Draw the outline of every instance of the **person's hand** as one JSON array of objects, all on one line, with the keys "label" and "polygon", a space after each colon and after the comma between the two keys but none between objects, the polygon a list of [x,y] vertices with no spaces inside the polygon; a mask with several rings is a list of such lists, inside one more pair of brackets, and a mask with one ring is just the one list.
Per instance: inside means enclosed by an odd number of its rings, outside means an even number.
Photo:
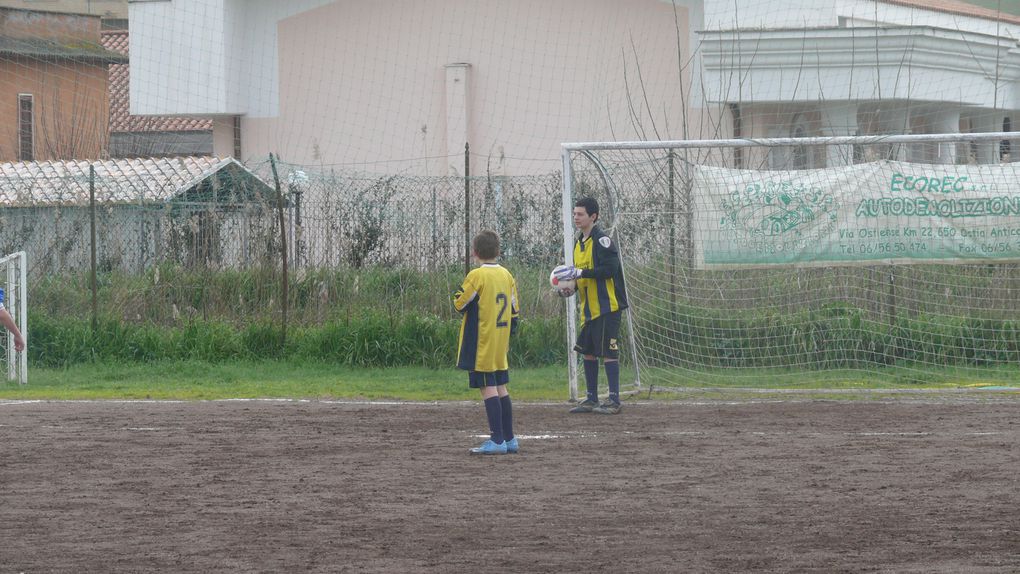
[{"label": "person's hand", "polygon": [[572,266],[566,266],[558,270],[554,275],[560,280],[575,280],[581,277],[582,270],[571,265]]},{"label": "person's hand", "polygon": [[24,338],[19,335],[14,338],[14,344],[16,352],[23,352],[26,346]]}]

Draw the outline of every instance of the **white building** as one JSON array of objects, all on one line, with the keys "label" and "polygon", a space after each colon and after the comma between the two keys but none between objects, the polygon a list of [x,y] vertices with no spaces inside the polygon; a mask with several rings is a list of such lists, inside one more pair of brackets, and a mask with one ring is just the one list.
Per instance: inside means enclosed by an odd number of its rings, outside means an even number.
[{"label": "white building", "polygon": [[[1020,19],[954,0],[519,0],[437,0],[426,2],[407,0],[178,0],[130,3],[131,113],[161,115],[204,115],[214,118],[214,154],[254,158],[277,152],[286,162],[379,172],[443,175],[464,171],[464,143],[471,144],[471,173],[513,174],[548,172],[558,170],[559,144],[566,141],[1009,131],[1020,103]],[[928,149],[890,150],[889,154],[926,162],[996,161],[1009,147],[990,144],[966,149],[952,144]],[[786,150],[767,158],[774,165],[809,167],[849,161],[851,151]]]}]

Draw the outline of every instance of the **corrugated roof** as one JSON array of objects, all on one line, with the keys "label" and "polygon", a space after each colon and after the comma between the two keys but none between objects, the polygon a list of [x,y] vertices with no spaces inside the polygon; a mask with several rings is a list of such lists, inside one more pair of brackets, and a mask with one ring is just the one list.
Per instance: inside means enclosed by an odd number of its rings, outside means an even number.
[{"label": "corrugated roof", "polygon": [[[179,116],[143,116],[130,114],[129,93],[129,64],[111,64],[109,72],[110,133],[137,132],[166,132],[211,131],[213,127],[212,119],[206,118]],[[128,54],[129,36],[127,31],[108,31],[102,33],[102,43],[107,49],[124,55]]]},{"label": "corrugated roof", "polygon": [[919,8],[932,11],[1011,23],[1020,25],[1020,17],[1007,13],[957,0],[875,0],[884,3]]},{"label": "corrugated roof", "polygon": [[35,58],[47,58],[70,59],[97,64],[111,64],[127,62],[126,56],[107,49],[101,44],[78,39],[68,40],[61,42],[47,39],[35,38],[21,38],[0,36],[0,54],[11,56],[23,56]]},{"label": "corrugated roof", "polygon": [[198,157],[150,158],[85,161],[74,160],[0,163],[0,205],[9,206],[52,205],[83,205],[90,201],[90,165],[95,167],[95,188],[96,200],[106,203],[149,203],[170,201],[180,194],[189,190],[205,179],[225,168],[230,168],[251,178],[266,191],[271,188],[234,158]]}]

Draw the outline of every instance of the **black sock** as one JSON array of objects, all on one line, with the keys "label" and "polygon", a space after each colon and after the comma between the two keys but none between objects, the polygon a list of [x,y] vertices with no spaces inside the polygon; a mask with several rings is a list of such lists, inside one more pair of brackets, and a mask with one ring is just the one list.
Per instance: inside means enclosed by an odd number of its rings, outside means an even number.
[{"label": "black sock", "polygon": [[512,403],[509,395],[500,397],[502,429],[504,440],[508,441],[514,438],[512,414]]},{"label": "black sock", "polygon": [[619,393],[620,389],[619,379],[620,373],[619,361],[605,361],[604,366],[607,375],[609,391],[609,400],[619,405],[620,401]]},{"label": "black sock", "polygon": [[494,443],[499,444],[504,442],[502,426],[501,405],[499,397],[493,397],[485,399],[484,403],[491,434],[490,438]]},{"label": "black sock", "polygon": [[599,369],[599,364],[597,359],[586,359],[583,361],[584,367],[584,372],[587,391],[587,400],[594,402],[598,402],[597,393],[597,389]]}]

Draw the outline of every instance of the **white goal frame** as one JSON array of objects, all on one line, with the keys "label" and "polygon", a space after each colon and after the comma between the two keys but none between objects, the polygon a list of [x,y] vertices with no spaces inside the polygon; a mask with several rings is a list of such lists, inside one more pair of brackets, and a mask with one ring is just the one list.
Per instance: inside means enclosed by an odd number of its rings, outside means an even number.
[{"label": "white goal frame", "polygon": [[[28,337],[27,306],[27,258],[24,250],[0,258],[0,265],[6,268],[5,297],[4,305],[14,320],[27,343]],[[15,381],[24,386],[28,381],[27,348],[19,353],[15,348],[14,338],[5,332],[6,343],[7,381]]]},{"label": "white goal frame", "polygon": [[[730,139],[604,142],[581,142],[560,144],[563,174],[562,183],[562,213],[564,260],[568,265],[572,263],[573,245],[576,235],[572,220],[574,177],[571,161],[575,154],[583,155],[598,171],[605,185],[605,189],[610,198],[609,211],[615,222],[615,206],[618,195],[617,188],[595,152],[602,151],[643,150],[690,150],[700,148],[766,148],[792,146],[843,146],[889,144],[949,143],[1015,141],[1020,140],[1020,132],[985,132],[981,133],[963,133],[809,137],[803,138],[752,138]],[[570,401],[578,400],[578,369],[573,347],[577,331],[577,313],[575,301],[566,298],[568,372]],[[628,309],[626,315],[629,334],[629,343],[635,376],[634,387],[639,391],[642,386],[640,376],[640,365],[633,326],[632,310]],[[622,262],[626,245],[620,245]]]}]

